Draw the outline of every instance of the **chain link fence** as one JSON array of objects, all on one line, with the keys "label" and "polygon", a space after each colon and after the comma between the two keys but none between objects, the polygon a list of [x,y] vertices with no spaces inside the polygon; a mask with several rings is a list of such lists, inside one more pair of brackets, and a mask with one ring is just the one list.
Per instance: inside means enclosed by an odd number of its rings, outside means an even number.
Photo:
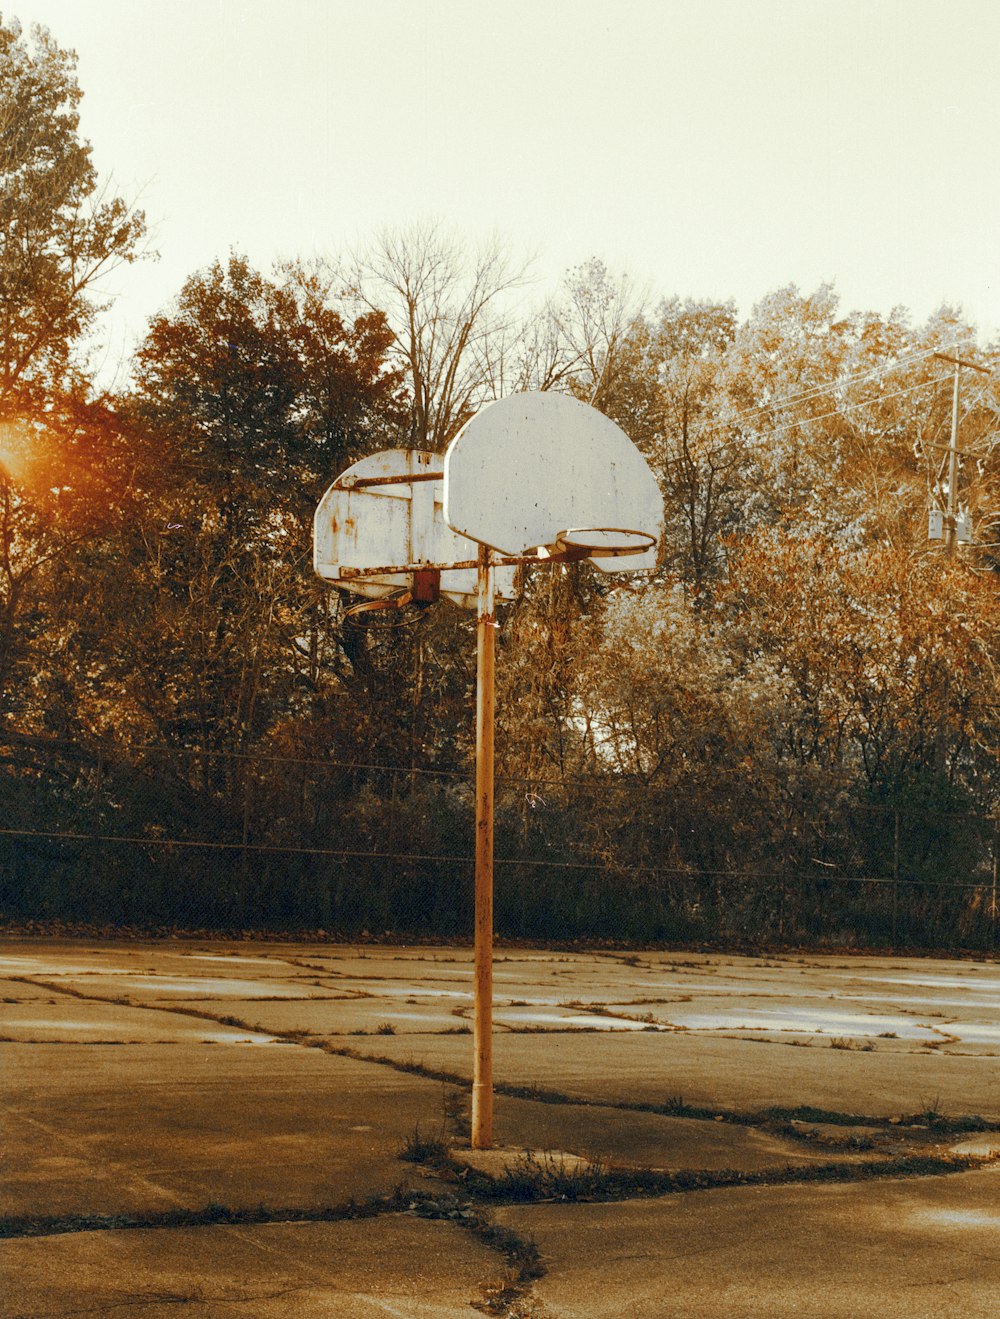
[{"label": "chain link fence", "polygon": [[[472,932],[474,810],[472,774],[147,747],[123,752],[9,734],[0,738],[0,916],[10,921],[45,920],[148,927],[465,937]],[[752,818],[724,800],[711,809],[687,807],[677,794],[609,776],[584,780],[497,779],[494,919],[500,936],[551,941],[594,939],[623,942],[774,943],[827,946],[996,949],[998,823],[986,816],[847,804],[821,814],[787,808]]]}]

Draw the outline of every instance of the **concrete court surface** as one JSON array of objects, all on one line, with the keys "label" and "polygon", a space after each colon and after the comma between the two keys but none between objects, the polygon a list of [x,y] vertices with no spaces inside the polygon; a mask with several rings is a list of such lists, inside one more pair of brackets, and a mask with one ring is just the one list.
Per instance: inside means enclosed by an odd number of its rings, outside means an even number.
[{"label": "concrete court surface", "polygon": [[748,1319],[766,1315],[783,1319],[994,1319],[1000,1312],[1000,1171],[992,1169],[962,1175],[860,1185],[792,1186],[711,1191],[628,1203],[503,1208],[498,1218],[535,1238],[548,1272],[532,1288],[548,1319],[720,1319]]},{"label": "concrete court surface", "polygon": [[379,1220],[375,1234],[372,1222],[290,1223],[248,1227],[89,1232],[4,1242],[4,1314],[9,1316],[140,1315],[145,1319],[176,1319],[177,1314],[204,1316],[245,1315],[257,1319],[311,1319],[315,1316],[336,1316],[340,1319],[378,1319],[402,1315],[433,1319],[465,1319],[476,1313],[469,1305],[483,1279],[498,1271],[496,1259],[487,1248],[453,1225],[396,1215]]},{"label": "concrete court surface", "polygon": [[[464,1079],[471,1076],[471,953],[464,949],[177,941],[144,944],[0,940],[0,1081],[4,1094],[4,1162],[0,1206],[11,1230],[0,1245],[1,1314],[24,1319],[85,1313],[228,1315],[472,1315],[511,1263],[458,1219],[426,1221],[405,1210],[406,1200],[452,1194],[431,1169],[398,1160],[414,1131],[460,1146]],[[755,958],[677,953],[591,954],[499,949],[496,964],[496,1080],[523,1088],[497,1097],[498,1144],[588,1156],[613,1169],[774,1172],[776,1183],[596,1204],[491,1205],[488,1214],[540,1248],[545,1276],[524,1280],[511,1315],[1000,1314],[1000,1277],[1000,1171],[822,1185],[782,1185],[781,1170],[835,1160],[841,1163],[968,1142],[899,1120],[929,1108],[952,1117],[975,1113],[1000,1128],[1000,966],[997,962],[809,956]],[[751,1116],[769,1105],[816,1107],[871,1118],[864,1128],[817,1122],[789,1130]],[[169,1225],[163,1214],[266,1206],[270,1219],[253,1225]],[[343,1217],[344,1208],[400,1189],[404,1199],[362,1220]],[[711,1111],[696,1117],[638,1111],[633,1105],[683,1100]],[[975,1136],[970,1147],[983,1153],[1000,1144],[1000,1129]],[[28,1220],[57,1219],[38,1237]],[[319,1207],[331,1221],[297,1221]],[[452,1084],[422,1073],[449,1072]]]}]

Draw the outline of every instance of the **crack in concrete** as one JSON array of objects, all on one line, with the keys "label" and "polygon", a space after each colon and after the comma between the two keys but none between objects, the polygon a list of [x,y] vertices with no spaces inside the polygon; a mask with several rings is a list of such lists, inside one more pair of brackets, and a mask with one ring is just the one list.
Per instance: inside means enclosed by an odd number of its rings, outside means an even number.
[{"label": "crack in concrete", "polygon": [[846,1184],[877,1180],[894,1180],[958,1174],[998,1164],[1000,1157],[989,1155],[896,1155],[867,1162],[836,1162],[783,1166],[759,1170],[693,1170],[669,1171],[644,1168],[608,1168],[597,1162],[567,1170],[558,1163],[539,1163],[529,1156],[496,1177],[454,1159],[447,1151],[429,1155],[424,1165],[443,1179],[460,1184],[476,1201],[506,1205],[553,1202],[612,1202],[734,1188],[791,1186],[809,1183]]},{"label": "crack in concrete", "polygon": [[[200,1211],[180,1210],[144,1215],[0,1220],[0,1236],[20,1237],[84,1231],[179,1227],[245,1226],[286,1222],[332,1222],[404,1212],[447,1218],[507,1260],[512,1280],[477,1308],[496,1314],[529,1313],[513,1307],[529,1303],[532,1279],[544,1274],[535,1245],[507,1229],[497,1229],[485,1215],[483,1205],[526,1203],[524,1190],[506,1195],[468,1178],[468,1169],[437,1167],[438,1176],[452,1172],[470,1198],[461,1203],[474,1207],[472,1214],[427,1212],[435,1201],[430,1192],[397,1192],[363,1203],[305,1209],[234,1211],[214,1205]],[[730,1187],[779,1186],[807,1181],[842,1182],[878,1177],[923,1176],[968,1171],[996,1161],[985,1156],[956,1156],[949,1159],[934,1158],[874,1160],[864,1165],[831,1162],[806,1169],[791,1167],[755,1173],[654,1174],[651,1170],[629,1170],[602,1187],[605,1194],[587,1194],[582,1199],[623,1199]],[[728,1121],[751,1127],[774,1126],[775,1113],[739,1114],[690,1109],[674,1100],[664,1105],[599,1101],[528,1087],[497,1083],[495,1091],[508,1096],[570,1106],[609,1108],[699,1120]],[[268,1031],[277,1040],[469,1089],[472,1083],[464,1076],[342,1046],[295,1031]],[[12,980],[79,1000],[182,1015],[250,1031],[258,1029],[232,1017],[177,1003],[145,1002],[94,994],[29,976],[14,976]],[[64,1314],[110,1313],[114,1309],[159,1304],[189,1304],[192,1294],[129,1294],[108,1307]],[[824,1114],[825,1119],[892,1129],[890,1119]],[[212,1304],[245,1304],[305,1289],[292,1288],[277,1292],[237,1298],[211,1297]],[[365,1297],[382,1305],[388,1314],[398,1313],[382,1298]],[[940,1027],[929,1027],[946,1043],[952,1042]],[[810,1138],[789,1126],[786,1135]],[[982,1123],[976,1130],[995,1129]],[[29,1319],[46,1319],[41,1313]]]},{"label": "crack in concrete", "polygon": [[[0,1219],[0,1239],[25,1239],[74,1233],[266,1226],[285,1224],[328,1223],[375,1219],[404,1214],[443,1222],[467,1232],[506,1263],[510,1277],[502,1292],[504,1305],[525,1299],[531,1280],[544,1275],[534,1243],[509,1228],[496,1227],[486,1210],[467,1198],[461,1200],[438,1192],[405,1191],[400,1187],[393,1194],[359,1203],[351,1200],[337,1206],[275,1209],[236,1210],[213,1204],[203,1209],[127,1215],[84,1215],[30,1219]],[[214,1304],[240,1304],[287,1293],[233,1298],[199,1296],[181,1293],[135,1294],[136,1300],[119,1301],[86,1310],[57,1312],[61,1315],[108,1313],[124,1305],[210,1301]],[[274,1254],[289,1254],[240,1231],[238,1235],[259,1249]],[[382,1306],[390,1314],[399,1313],[384,1298],[365,1294],[365,1301]],[[18,1319],[49,1319],[42,1313],[26,1313]],[[328,1281],[318,1270],[313,1270],[313,1285]],[[508,1313],[491,1309],[488,1301],[479,1306],[489,1313]],[[483,1283],[483,1293],[489,1292],[489,1284]],[[288,1292],[307,1290],[302,1288],[287,1288]]]},{"label": "crack in concrete", "polygon": [[254,1226],[286,1223],[335,1222],[373,1218],[384,1214],[408,1212],[414,1199],[429,1193],[397,1189],[393,1193],[360,1202],[351,1199],[338,1205],[272,1208],[262,1205],[252,1208],[238,1209],[212,1203],[200,1209],[181,1208],[140,1213],[86,1214],[33,1216],[21,1215],[0,1218],[0,1239],[19,1239],[90,1232],[149,1230],[227,1226]]},{"label": "crack in concrete", "polygon": [[242,1305],[275,1299],[307,1290],[305,1287],[291,1287],[270,1291],[239,1296],[207,1295],[200,1285],[189,1292],[142,1292],[121,1293],[119,1298],[111,1299],[96,1306],[69,1310],[61,1309],[57,1311],[24,1311],[13,1319],[71,1319],[75,1316],[96,1315],[108,1315],[122,1309],[136,1310],[153,1305],[175,1305],[210,1304],[214,1306],[225,1305]]},{"label": "crack in concrete", "polygon": [[[614,1101],[569,1095],[539,1087],[496,1081],[493,1088],[497,1094],[554,1105],[607,1108],[619,1111],[654,1114],[698,1121],[726,1122],[753,1128],[773,1128],[775,1122],[796,1119],[839,1123],[846,1126],[865,1125],[898,1132],[900,1125],[936,1115],[920,1114],[888,1117],[884,1116],[826,1112],[822,1113],[806,1108],[771,1109],[744,1113],[685,1104],[672,1099],[663,1104],[641,1101]],[[410,1061],[365,1052],[351,1046],[331,1044],[328,1038],[301,1031],[273,1029],[265,1032],[279,1042],[296,1045],[453,1085],[457,1088],[471,1090],[472,1081],[464,1075]],[[258,1028],[228,1013],[213,1013],[179,1003],[147,1002],[104,997],[25,976],[16,976],[9,979],[89,1002],[126,1006],[141,1011],[152,1011],[186,1016],[239,1030],[260,1033]],[[1000,1130],[1000,1124],[977,1118],[956,1118],[940,1123],[950,1133]],[[782,1133],[798,1139],[810,1139],[801,1132],[790,1129]]]}]

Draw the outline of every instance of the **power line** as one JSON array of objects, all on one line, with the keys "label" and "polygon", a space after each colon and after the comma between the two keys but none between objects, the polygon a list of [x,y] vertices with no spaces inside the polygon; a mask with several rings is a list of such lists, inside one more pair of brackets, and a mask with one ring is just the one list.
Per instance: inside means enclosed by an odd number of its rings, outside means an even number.
[{"label": "power line", "polygon": [[812,417],[800,418],[770,430],[769,435],[773,435],[793,428],[800,425],[806,425],[858,409],[908,394],[929,386],[939,384],[943,378],[935,377],[887,394],[881,394],[876,398],[865,399],[853,404],[844,404],[832,411]]},{"label": "power line", "polygon": [[[914,364],[926,358],[934,356],[939,350],[933,347],[898,358],[893,362],[865,372],[852,373],[820,386],[816,386],[788,395],[782,400],[754,405],[734,413],[731,420],[735,422],[748,415],[796,406],[814,397],[821,396],[853,383],[873,379]],[[975,341],[971,335],[946,346],[954,348]]]},{"label": "power line", "polygon": [[[935,377],[887,394],[882,394],[875,398],[865,399],[853,404],[844,404],[829,412],[812,417],[798,418],[769,430],[766,436],[743,446],[743,452],[751,452],[766,447],[774,436],[790,430],[817,422],[881,402],[908,394],[927,387],[940,384],[945,377]],[[706,456],[714,456],[735,444],[743,437],[731,436]],[[711,434],[721,427],[708,427],[702,434]]]}]

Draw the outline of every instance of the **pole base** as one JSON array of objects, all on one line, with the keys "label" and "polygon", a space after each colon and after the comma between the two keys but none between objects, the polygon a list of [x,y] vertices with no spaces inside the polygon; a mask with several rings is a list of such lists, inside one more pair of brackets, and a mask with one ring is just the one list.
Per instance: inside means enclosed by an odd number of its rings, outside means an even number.
[{"label": "pole base", "polygon": [[471,1142],[472,1149],[492,1149],[492,1102],[493,1096],[491,1083],[474,1083],[472,1091]]}]

